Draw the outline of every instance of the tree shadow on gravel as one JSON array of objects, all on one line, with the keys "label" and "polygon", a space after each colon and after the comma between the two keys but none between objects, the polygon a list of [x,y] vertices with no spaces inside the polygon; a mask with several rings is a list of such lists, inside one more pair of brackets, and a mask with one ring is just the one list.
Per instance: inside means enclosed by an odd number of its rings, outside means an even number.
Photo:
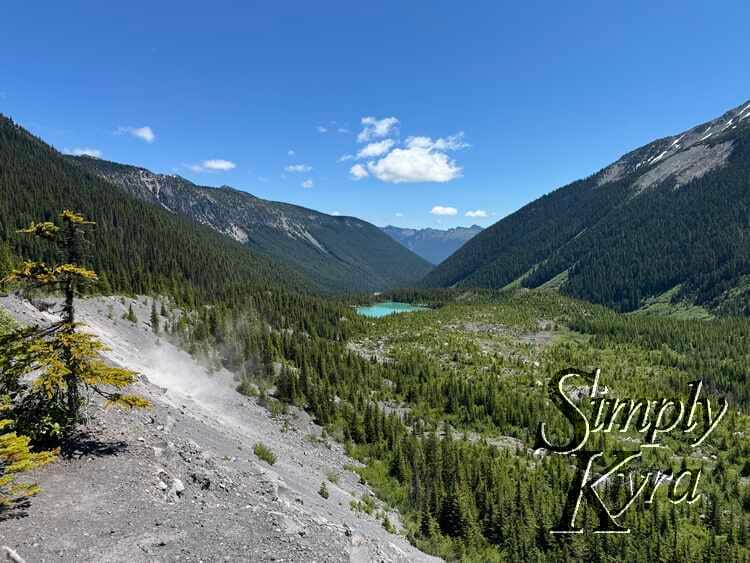
[{"label": "tree shadow on gravel", "polygon": [[[60,450],[60,459],[73,460],[88,457],[103,457],[117,455],[127,450],[128,446],[127,442],[117,440],[109,441],[98,439],[93,432],[86,430],[79,430],[59,444]],[[14,520],[26,517],[34,496],[23,498],[4,506],[0,504],[0,523],[9,520]]]},{"label": "tree shadow on gravel", "polygon": [[28,508],[32,505],[29,496],[6,505],[0,505],[0,523],[5,521],[23,518],[28,515]]},{"label": "tree shadow on gravel", "polygon": [[78,459],[84,457],[103,457],[120,454],[128,449],[127,442],[119,440],[109,441],[101,440],[93,432],[86,430],[79,430],[66,439],[60,446],[60,457],[63,459]]}]

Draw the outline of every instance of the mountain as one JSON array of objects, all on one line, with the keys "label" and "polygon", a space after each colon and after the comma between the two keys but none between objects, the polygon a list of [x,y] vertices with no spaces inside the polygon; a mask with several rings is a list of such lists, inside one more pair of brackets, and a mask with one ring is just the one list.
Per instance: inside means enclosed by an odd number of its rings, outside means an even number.
[{"label": "mountain", "polygon": [[227,186],[216,188],[199,186],[177,175],[157,174],[143,168],[110,162],[94,158],[68,156],[68,161],[120,187],[129,194],[213,229],[259,252],[298,270],[323,291],[370,291],[413,285],[432,269],[430,264],[394,241],[370,223],[353,217],[333,216],[290,204],[265,200]]},{"label": "mountain", "polygon": [[459,227],[443,230],[429,228],[421,229],[415,229],[401,228],[390,225],[382,228],[384,232],[413,252],[433,264],[438,264],[456,251],[467,241],[483,230],[481,226],[475,225],[468,227]]},{"label": "mountain", "polygon": [[642,306],[647,299],[662,296],[677,301],[687,301],[729,313],[750,313],[750,243],[750,103],[746,103],[713,120],[673,136],[660,139],[631,152],[590,177],[572,183],[534,201],[480,233],[424,278],[423,284],[431,287],[468,286],[500,288],[513,283],[528,287],[555,285],[568,294],[629,312]]},{"label": "mountain", "polygon": [[96,223],[87,252],[91,266],[100,272],[111,290],[132,293],[168,291],[172,293],[197,291],[213,295],[217,292],[241,284],[294,288],[308,287],[299,274],[238,242],[162,208],[132,197],[113,184],[79,166],[5,116],[0,115],[0,242],[7,241],[17,256],[48,260],[54,258],[51,248],[16,234],[16,230],[34,221],[53,220],[61,210],[70,209],[81,212]]}]

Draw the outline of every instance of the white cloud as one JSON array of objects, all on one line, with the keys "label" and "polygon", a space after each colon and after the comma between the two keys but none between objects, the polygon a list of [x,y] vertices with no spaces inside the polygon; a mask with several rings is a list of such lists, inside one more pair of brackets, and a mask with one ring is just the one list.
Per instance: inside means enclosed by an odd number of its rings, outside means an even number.
[{"label": "white cloud", "polygon": [[479,209],[471,211],[467,211],[465,214],[466,217],[477,218],[484,218],[488,217],[488,215],[487,211]]},{"label": "white cloud", "polygon": [[430,213],[434,215],[441,216],[456,216],[458,212],[457,208],[442,206],[435,206],[431,209]]},{"label": "white cloud", "polygon": [[334,211],[330,214],[332,215],[335,216],[339,216],[342,214],[338,211]]},{"label": "white cloud", "polygon": [[372,139],[382,138],[387,136],[396,126],[400,121],[394,117],[389,117],[378,120],[374,117],[365,117],[361,119],[361,123],[364,127],[362,131],[358,134],[357,141],[361,143],[370,141]]},{"label": "white cloud", "polygon": [[317,130],[320,134],[328,132],[328,128],[324,126],[319,126],[318,125]]},{"label": "white cloud", "polygon": [[445,183],[461,176],[462,169],[444,153],[432,151],[426,148],[414,147],[405,149],[396,148],[383,158],[376,162],[368,162],[368,169],[373,175],[382,181],[392,183],[431,182]]},{"label": "white cloud", "polygon": [[290,156],[293,156],[297,153],[294,150],[290,149],[287,154]]},{"label": "white cloud", "polygon": [[361,164],[356,164],[351,167],[350,172],[352,179],[356,180],[360,180],[367,177],[369,175],[365,167]]},{"label": "white cloud", "polygon": [[367,143],[354,157],[350,153],[339,157],[338,162],[343,162],[354,159],[367,159],[366,165],[353,167],[349,170],[353,178],[358,179],[371,175],[384,182],[393,183],[406,183],[429,182],[446,183],[462,176],[463,168],[447,155],[451,151],[456,151],[471,146],[465,141],[463,131],[446,137],[410,136],[402,144],[396,139],[387,137],[398,133],[397,128],[401,122],[395,117],[388,117],[381,119],[373,117],[363,117],[361,121],[363,128],[357,137],[358,143]]},{"label": "white cloud", "polygon": [[400,212],[396,212],[395,215],[397,217],[403,217],[404,215],[404,214]]},{"label": "white cloud", "polygon": [[94,148],[82,147],[84,148],[64,149],[64,153],[76,156],[87,156],[97,158],[101,158],[103,153],[99,150]]},{"label": "white cloud", "polygon": [[303,173],[308,172],[312,170],[312,166],[305,164],[297,164],[293,165],[289,165],[284,168],[285,171],[291,173]]},{"label": "white cloud", "polygon": [[420,148],[439,151],[458,150],[471,146],[464,141],[464,132],[459,132],[458,134],[450,136],[446,138],[440,138],[434,139],[424,136],[416,136],[408,137],[405,143],[408,148]]},{"label": "white cloud", "polygon": [[230,161],[221,159],[213,159],[207,160],[202,163],[203,167],[209,170],[227,171],[235,168],[236,164]]},{"label": "white cloud", "polygon": [[302,182],[301,186],[304,188],[308,189],[313,187],[315,185],[314,184],[313,180],[309,178]]},{"label": "white cloud", "polygon": [[211,159],[200,162],[200,164],[186,165],[191,171],[198,173],[206,171],[227,171],[236,168],[236,164],[230,161],[221,159]]},{"label": "white cloud", "polygon": [[156,138],[154,131],[149,126],[137,127],[121,127],[116,128],[115,134],[119,135],[128,134],[132,136],[140,139],[148,143],[154,142]]},{"label": "white cloud", "polygon": [[152,143],[156,139],[156,135],[150,127],[145,126],[143,127],[137,128],[132,131],[132,134],[137,137],[140,138],[148,143]]},{"label": "white cloud", "polygon": [[380,141],[371,143],[362,148],[357,154],[357,159],[377,157],[386,153],[394,146],[395,142],[391,139],[387,139]]},{"label": "white cloud", "polygon": [[346,134],[350,133],[349,129],[342,127],[341,127],[337,129],[338,133],[345,134]]}]

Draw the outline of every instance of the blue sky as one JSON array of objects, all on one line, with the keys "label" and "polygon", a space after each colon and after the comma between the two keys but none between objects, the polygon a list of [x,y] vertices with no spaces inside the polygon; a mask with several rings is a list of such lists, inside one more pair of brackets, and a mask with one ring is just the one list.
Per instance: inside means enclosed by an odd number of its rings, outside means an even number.
[{"label": "blue sky", "polygon": [[629,150],[716,116],[750,98],[750,3],[745,1],[511,2],[386,1],[369,3],[310,1],[214,2],[30,2],[10,1],[3,4],[3,37],[0,52],[0,110],[63,151],[96,150],[106,159],[141,165],[158,172],[177,173],[203,185],[230,185],[259,196],[363,218],[379,225],[448,227],[476,223],[486,226],[550,190],[594,172]]}]

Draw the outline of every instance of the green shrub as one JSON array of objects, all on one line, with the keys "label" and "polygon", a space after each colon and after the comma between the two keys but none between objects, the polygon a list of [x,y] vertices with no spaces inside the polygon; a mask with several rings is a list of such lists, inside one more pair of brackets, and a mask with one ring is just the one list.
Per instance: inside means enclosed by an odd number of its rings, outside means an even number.
[{"label": "green shrub", "polygon": [[236,390],[241,394],[246,396],[253,397],[258,396],[258,390],[257,386],[253,383],[243,379],[241,383],[237,386]]},{"label": "green shrub", "polygon": [[137,323],[138,321],[137,316],[136,316],[132,307],[132,304],[130,304],[128,310],[127,314],[123,314],[123,319],[129,321],[133,323]]},{"label": "green shrub", "polygon": [[282,402],[275,399],[267,399],[265,406],[267,410],[268,410],[272,417],[278,417],[284,415],[288,413],[288,408],[287,404]]},{"label": "green shrub", "polygon": [[256,443],[253,450],[255,455],[260,459],[267,462],[271,465],[275,464],[276,460],[276,456],[268,447],[261,443]]},{"label": "green shrub", "polygon": [[365,493],[360,501],[354,500],[350,501],[350,506],[354,511],[359,512],[363,512],[371,516],[374,512],[376,507],[375,500],[373,496]]}]

